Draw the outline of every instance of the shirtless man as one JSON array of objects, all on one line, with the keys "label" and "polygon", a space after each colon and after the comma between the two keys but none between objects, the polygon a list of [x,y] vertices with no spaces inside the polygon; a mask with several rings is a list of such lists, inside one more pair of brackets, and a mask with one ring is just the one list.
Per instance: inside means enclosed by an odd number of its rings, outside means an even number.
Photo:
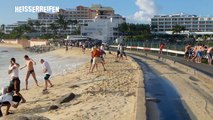
[{"label": "shirtless man", "polygon": [[28,80],[30,75],[32,74],[32,76],[34,79],[37,86],[39,86],[38,83],[37,79],[36,78],[35,71],[34,70],[33,63],[36,64],[36,62],[29,58],[28,55],[25,55],[24,57],[26,61],[26,65],[19,69],[22,69],[26,67],[27,67],[27,72],[25,80],[26,82],[26,90],[28,90]]},{"label": "shirtless man", "polygon": [[211,52],[213,51],[213,47],[209,47],[207,50],[208,63],[210,65],[212,65],[212,53]]}]

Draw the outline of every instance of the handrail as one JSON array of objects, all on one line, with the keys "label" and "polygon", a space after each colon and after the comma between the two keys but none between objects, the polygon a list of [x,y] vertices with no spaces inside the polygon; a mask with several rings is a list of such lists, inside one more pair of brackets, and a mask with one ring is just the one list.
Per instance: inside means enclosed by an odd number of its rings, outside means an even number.
[{"label": "handrail", "polygon": [[[131,46],[126,46],[127,49],[135,49],[139,50],[137,49],[141,50],[154,51],[160,51],[160,49],[158,48],[151,48],[145,47]],[[167,49],[163,49],[163,52],[172,53],[183,55],[185,54],[184,51],[180,51]],[[116,48],[118,47],[114,45],[110,45],[110,47]]]}]

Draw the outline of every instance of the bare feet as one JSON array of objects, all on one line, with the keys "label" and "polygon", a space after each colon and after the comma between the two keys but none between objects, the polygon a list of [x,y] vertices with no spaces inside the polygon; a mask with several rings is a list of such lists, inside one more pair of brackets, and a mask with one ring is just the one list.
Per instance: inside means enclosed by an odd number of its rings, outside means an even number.
[{"label": "bare feet", "polygon": [[21,103],[26,103],[26,102],[25,98],[24,101],[23,99]]}]

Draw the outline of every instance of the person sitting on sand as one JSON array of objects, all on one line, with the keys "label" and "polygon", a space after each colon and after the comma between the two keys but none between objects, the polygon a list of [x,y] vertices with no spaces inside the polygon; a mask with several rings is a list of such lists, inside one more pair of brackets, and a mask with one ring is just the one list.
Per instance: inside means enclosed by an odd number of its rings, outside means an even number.
[{"label": "person sitting on sand", "polygon": [[37,63],[30,58],[28,57],[30,56],[26,55],[24,57],[26,61],[26,65],[23,67],[19,69],[23,69],[23,68],[27,67],[27,72],[25,80],[26,82],[26,90],[28,90],[28,80],[30,75],[32,75],[32,76],[34,79],[37,86],[39,86],[38,83],[37,78],[36,80],[36,75],[34,70],[33,63],[35,64]]},{"label": "person sitting on sand", "polygon": [[44,79],[45,81],[45,87],[43,91],[46,91],[48,86],[48,82],[51,88],[52,86],[53,88],[53,85],[49,79],[50,75],[51,77],[52,71],[48,62],[43,60],[42,58],[40,61],[40,62],[43,66],[43,72],[45,75]]},{"label": "person sitting on sand", "polygon": [[11,63],[9,67],[8,74],[12,75],[11,76],[11,78],[12,80],[10,81],[10,85],[13,91],[15,91],[16,94],[22,98],[22,103],[25,103],[26,101],[19,91],[20,91],[20,86],[19,73],[19,69],[18,69],[20,65],[17,63],[16,62],[15,58],[11,58],[10,63]]},{"label": "person sitting on sand", "polygon": [[21,102],[21,97],[19,96],[13,96],[12,89],[11,87],[7,87],[6,89],[6,93],[2,93],[2,95],[0,97],[0,117],[2,117],[1,107],[3,106],[7,106],[6,113],[6,115],[12,114],[14,113],[9,112],[11,106],[15,108],[17,108],[19,104],[20,100]]}]

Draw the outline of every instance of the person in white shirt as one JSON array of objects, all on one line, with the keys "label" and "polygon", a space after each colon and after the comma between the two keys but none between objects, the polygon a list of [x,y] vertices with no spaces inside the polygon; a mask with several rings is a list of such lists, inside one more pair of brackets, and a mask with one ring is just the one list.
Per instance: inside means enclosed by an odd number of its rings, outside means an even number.
[{"label": "person in white shirt", "polygon": [[[11,106],[15,108],[17,108],[19,104],[20,100],[21,102],[21,97],[19,96],[13,96],[12,93],[12,87],[7,87],[6,89],[6,93],[2,93],[2,95],[0,97],[0,106],[1,104],[0,109],[0,118],[2,116],[1,107],[3,106],[7,106],[6,113],[6,115],[11,114],[13,114],[9,112]],[[14,103],[15,101],[16,103],[17,104]]]},{"label": "person in white shirt", "polygon": [[26,101],[22,95],[20,93],[20,85],[19,74],[19,70],[18,70],[20,65],[17,63],[16,62],[15,58],[11,58],[10,62],[11,64],[9,66],[8,74],[12,75],[11,76],[11,80],[12,79],[10,82],[10,87],[12,87],[12,90],[15,91],[16,94],[22,98],[22,103],[25,103]]},{"label": "person in white shirt", "polygon": [[49,79],[50,75],[51,77],[52,71],[48,62],[43,60],[42,58],[40,61],[40,62],[43,66],[42,65],[43,69],[43,73],[45,74],[44,81],[45,79],[45,87],[43,91],[46,91],[48,86],[48,82],[51,88],[52,86],[53,88],[53,85]]}]

